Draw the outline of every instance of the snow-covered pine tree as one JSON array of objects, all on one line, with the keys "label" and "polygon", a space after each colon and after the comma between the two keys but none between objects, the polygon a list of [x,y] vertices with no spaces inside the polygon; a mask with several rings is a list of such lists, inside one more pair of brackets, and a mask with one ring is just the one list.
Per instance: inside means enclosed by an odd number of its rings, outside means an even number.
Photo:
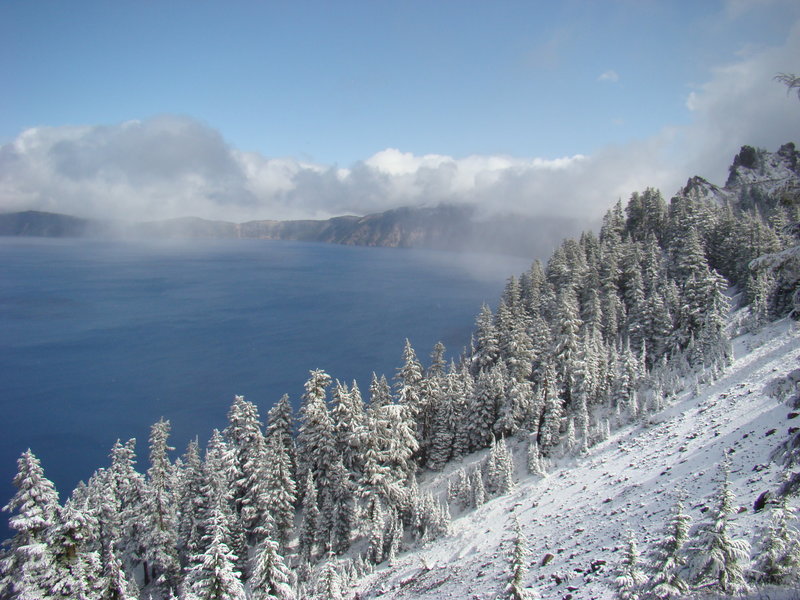
[{"label": "snow-covered pine tree", "polygon": [[474,506],[472,498],[472,494],[471,479],[462,466],[456,471],[455,476],[449,480],[448,489],[448,501],[455,504],[462,510]]},{"label": "snow-covered pine tree", "polygon": [[125,571],[122,563],[118,558],[114,550],[113,545],[108,546],[102,557],[103,573],[102,586],[99,592],[99,598],[102,600],[139,600],[139,590],[134,579],[129,576]]},{"label": "snow-covered pine tree", "polygon": [[0,596],[10,598],[46,598],[49,591],[50,579],[54,574],[54,558],[49,547],[49,537],[59,523],[59,510],[58,495],[52,482],[46,478],[38,459],[29,448],[17,461],[18,470],[12,484],[18,490],[3,510],[13,514],[9,519],[9,527],[16,533],[10,541],[10,547],[0,563]]},{"label": "snow-covered pine tree", "polygon": [[527,542],[516,517],[514,518],[514,536],[509,557],[509,562],[510,570],[508,582],[505,589],[505,597],[509,600],[532,600],[540,596],[531,588],[524,586],[524,580],[528,570],[527,557],[528,553]]},{"label": "snow-covered pine tree", "polygon": [[210,539],[203,554],[195,556],[183,582],[181,600],[246,600],[246,595],[240,572],[236,569],[236,565],[239,559],[225,542],[230,536],[224,512],[218,506],[214,509],[209,529],[209,535]]},{"label": "snow-covered pine tree", "polygon": [[469,410],[475,395],[475,382],[469,370],[467,361],[463,361],[460,367],[452,366],[450,371],[457,372],[455,378],[457,384],[454,388],[457,392],[453,400],[453,459],[466,455],[469,450]]},{"label": "snow-covered pine tree", "polygon": [[640,558],[635,535],[632,530],[628,530],[627,536],[625,553],[616,578],[615,583],[617,587],[617,594],[620,600],[638,600],[641,596],[642,587],[646,581],[646,576],[641,567]]},{"label": "snow-covered pine tree", "polygon": [[689,587],[682,574],[686,561],[684,554],[684,545],[688,539],[691,517],[684,512],[683,496],[681,493],[676,503],[673,513],[666,526],[662,537],[656,544],[651,553],[648,568],[650,574],[647,583],[645,597],[663,600],[684,597],[689,591]]},{"label": "snow-covered pine tree", "polygon": [[294,524],[295,511],[294,507],[297,499],[297,491],[295,482],[292,477],[290,459],[286,451],[286,447],[281,441],[279,436],[275,435],[267,439],[262,472],[265,505],[269,508],[269,512],[272,529],[271,534],[282,550],[288,541],[290,532]]},{"label": "snow-covered pine tree", "polygon": [[500,354],[500,347],[499,336],[495,326],[495,319],[489,306],[484,302],[476,319],[476,330],[474,338],[474,348],[471,369],[473,376],[477,376],[480,372],[488,369],[498,361]]},{"label": "snow-covered pine tree", "polygon": [[176,499],[173,487],[173,466],[169,459],[168,452],[175,449],[167,445],[170,429],[170,422],[162,418],[151,427],[150,442],[150,458],[143,511],[146,521],[144,544],[145,548],[145,581],[155,580],[160,588],[165,591],[176,586],[180,568],[177,551],[177,514]]},{"label": "snow-covered pine tree", "polygon": [[531,382],[508,377],[506,381],[506,387],[504,395],[504,401],[500,402],[498,418],[494,426],[494,434],[501,436],[511,436],[516,434],[524,424],[528,423],[532,420],[533,404],[533,390]]},{"label": "snow-covered pine tree", "polygon": [[503,363],[499,363],[488,369],[480,372],[477,379],[475,393],[469,408],[468,432],[470,447],[473,451],[487,447],[490,443],[493,432],[499,413],[501,401],[505,400],[506,374]]},{"label": "snow-covered pine tree", "polygon": [[198,529],[202,536],[197,544],[198,552],[190,561],[190,563],[203,554],[212,540],[211,534],[215,521],[221,518],[224,524],[224,542],[236,558],[236,568],[241,573],[246,566],[247,539],[240,519],[236,511],[231,492],[233,478],[236,474],[233,452],[220,432],[214,429],[208,443],[203,467],[202,508],[202,520]]},{"label": "snow-covered pine tree", "polygon": [[189,556],[197,553],[199,549],[196,545],[201,535],[199,529],[204,509],[203,496],[203,467],[198,443],[196,439],[190,441],[182,458],[181,465],[177,478],[177,512],[178,516],[177,529],[177,534],[181,563],[185,564]]},{"label": "snow-covered pine tree", "polygon": [[248,586],[251,591],[251,600],[295,600],[295,596],[290,583],[290,572],[279,552],[278,543],[267,538],[261,542],[257,550],[251,571],[252,575],[249,581]]},{"label": "snow-covered pine tree", "polygon": [[303,515],[298,536],[298,553],[303,560],[310,561],[314,555],[316,545],[320,538],[321,533],[319,529],[319,525],[321,517],[318,505],[317,489],[315,483],[312,472],[307,471],[303,497]]},{"label": "snow-covered pine tree", "polygon": [[273,525],[264,482],[264,476],[266,445],[258,410],[256,405],[236,395],[228,414],[229,425],[224,432],[232,454],[234,471],[231,492],[234,506],[243,526],[248,541],[257,543],[260,539],[268,534]]},{"label": "snow-covered pine tree", "polygon": [[709,520],[701,524],[689,548],[690,556],[691,579],[697,587],[716,589],[725,594],[736,594],[748,589],[744,577],[744,566],[749,557],[750,546],[746,540],[733,538],[731,518],[734,513],[734,497],[730,488],[728,459],[727,454],[720,467],[720,477],[719,488],[716,494],[715,505],[711,510]]},{"label": "snow-covered pine tree", "polygon": [[363,401],[358,387],[355,381],[350,389],[337,380],[334,387],[331,415],[334,427],[337,449],[342,458],[343,464],[353,476],[360,476],[363,467],[361,441],[366,418]]},{"label": "snow-covered pine tree", "polygon": [[554,329],[555,333],[555,347],[553,351],[553,365],[561,381],[565,404],[570,404],[577,385],[576,376],[583,366],[578,363],[581,359],[580,344],[580,331],[583,325],[580,316],[578,301],[574,289],[566,287],[560,290],[558,302],[559,311]]},{"label": "snow-covered pine tree", "polygon": [[487,496],[483,480],[481,469],[477,468],[472,471],[469,477],[470,481],[470,485],[466,488],[470,493],[470,505],[476,508],[482,505],[486,502]]},{"label": "snow-covered pine tree", "polygon": [[328,561],[324,566],[317,582],[315,599],[322,600],[344,600],[342,590],[341,579],[336,566],[333,561]]},{"label": "snow-covered pine tree", "polygon": [[486,491],[492,495],[502,495],[508,493],[514,488],[513,473],[513,458],[504,437],[499,440],[493,438],[491,447],[486,467]]},{"label": "snow-covered pine tree", "polygon": [[414,457],[425,461],[430,437],[431,422],[432,414],[430,408],[429,398],[425,396],[423,386],[424,377],[422,366],[407,337],[403,349],[403,366],[398,369],[395,377],[397,392],[397,404],[404,407],[404,413],[414,437]]},{"label": "snow-covered pine tree", "polygon": [[[331,383],[330,375],[320,370],[313,370],[305,386],[305,391],[300,412],[300,425],[297,440],[298,472],[305,479],[311,472],[318,497],[318,508],[322,509],[321,502],[333,492],[331,488],[335,483],[332,476],[333,466],[342,460],[337,451],[334,426],[326,401],[326,389]],[[324,544],[329,541],[330,530],[319,529],[316,533],[316,539]],[[323,519],[316,523],[317,528],[325,527],[331,522]],[[307,500],[304,498],[304,508]]]},{"label": "snow-covered pine tree", "polygon": [[413,458],[418,448],[417,438],[414,432],[414,421],[406,405],[400,404],[389,404],[382,407],[382,423],[386,428],[383,434],[384,449],[380,461],[389,468],[391,476],[396,486],[402,486],[416,472],[416,465]]},{"label": "snow-covered pine tree", "polygon": [[527,461],[527,467],[529,474],[541,476],[546,476],[546,470],[544,466],[544,460],[541,456],[538,443],[535,434],[529,434],[528,438]]},{"label": "snow-covered pine tree", "polygon": [[562,418],[564,413],[562,400],[559,394],[559,387],[557,374],[554,363],[548,363],[545,368],[544,379],[540,385],[540,392],[542,396],[542,412],[538,429],[538,444],[542,454],[547,455],[559,444],[561,436],[560,431]]},{"label": "snow-covered pine tree", "polygon": [[384,536],[384,555],[390,566],[393,565],[398,553],[401,549],[401,545],[404,534],[403,522],[400,517],[397,510],[390,509],[387,516],[387,520]]},{"label": "snow-covered pine tree", "polygon": [[335,438],[334,428],[326,401],[326,389],[331,383],[330,375],[321,370],[312,370],[305,386],[305,392],[300,410],[297,443],[298,465],[298,475],[305,479],[309,470],[313,473],[317,487],[321,487],[319,479],[324,477],[325,467],[330,464],[335,451]]},{"label": "snow-covered pine tree", "polygon": [[435,402],[433,406],[433,419],[431,431],[430,448],[427,464],[428,468],[435,471],[441,470],[454,454],[454,444],[455,430],[458,425],[456,418],[456,404],[460,387],[457,379],[457,375],[452,368],[447,374],[441,377]]},{"label": "snow-covered pine tree", "polygon": [[762,531],[760,538],[760,551],[757,555],[753,567],[757,580],[761,583],[779,585],[789,585],[797,582],[800,577],[800,532],[795,525],[796,519],[796,509],[789,506],[787,496],[780,494],[772,509],[769,526]]},{"label": "snow-covered pine tree", "polygon": [[111,451],[111,466],[109,470],[109,480],[107,484],[108,502],[103,513],[104,520],[101,522],[104,532],[103,544],[107,540],[120,540],[122,544],[122,561],[136,565],[144,559],[144,539],[147,533],[146,520],[143,513],[146,481],[142,474],[135,470],[136,458],[135,448],[136,442],[135,438],[131,438],[123,445],[118,439]]},{"label": "snow-covered pine tree", "polygon": [[321,503],[321,530],[328,532],[328,539],[324,541],[329,551],[336,554],[342,554],[349,548],[351,535],[355,524],[355,519],[353,486],[348,473],[339,457],[329,470],[330,484],[325,490]]},{"label": "snow-covered pine tree", "polygon": [[276,437],[283,445],[290,464],[290,472],[293,478],[297,481],[296,465],[296,453],[294,433],[294,419],[291,405],[288,394],[283,394],[279,401],[270,408],[267,414],[266,438]]},{"label": "snow-covered pine tree", "polygon": [[102,586],[102,569],[97,552],[91,549],[92,541],[93,517],[77,509],[68,502],[60,512],[60,518],[50,534],[48,546],[53,558],[53,570],[48,582],[49,590],[48,598],[54,600],[58,599],[71,600],[95,600]]}]

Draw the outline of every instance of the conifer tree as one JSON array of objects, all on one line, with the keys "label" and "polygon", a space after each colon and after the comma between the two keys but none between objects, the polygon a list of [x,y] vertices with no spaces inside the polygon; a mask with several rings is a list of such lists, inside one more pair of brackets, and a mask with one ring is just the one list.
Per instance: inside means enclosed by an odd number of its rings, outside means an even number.
[{"label": "conifer tree", "polygon": [[131,438],[123,445],[118,439],[111,450],[111,463],[107,485],[108,495],[103,516],[103,543],[107,540],[122,540],[122,549],[126,558],[135,564],[143,560],[145,540],[147,529],[146,520],[144,516],[144,502],[146,485],[145,478],[135,469],[136,459],[135,447],[136,443],[135,438]]},{"label": "conifer tree", "polygon": [[342,592],[342,586],[340,576],[333,561],[329,561],[324,566],[319,578],[317,585],[317,593],[315,597],[321,600],[344,600]]},{"label": "conifer tree", "polygon": [[506,597],[510,600],[531,600],[539,597],[533,589],[524,587],[524,580],[528,570],[527,559],[528,552],[526,539],[522,532],[518,521],[515,516],[514,523],[514,536],[509,558],[510,568],[509,579],[505,589]]},{"label": "conifer tree", "polygon": [[511,436],[517,433],[523,425],[530,422],[532,418],[533,402],[533,390],[530,381],[522,381],[512,378],[507,378],[504,399],[500,402],[498,419],[495,423],[494,430],[495,434],[502,436]]},{"label": "conifer tree", "polygon": [[296,484],[292,477],[290,461],[285,446],[277,435],[269,438],[264,458],[263,475],[264,501],[269,510],[272,533],[280,548],[284,548],[289,538],[289,534],[293,526],[295,513],[294,508],[297,498]]},{"label": "conifer tree", "polygon": [[[305,479],[310,472],[313,476],[313,481],[320,502],[333,491],[329,489],[334,483],[331,476],[331,469],[341,458],[337,452],[334,425],[330,415],[326,401],[326,389],[331,383],[330,375],[320,370],[310,372],[310,377],[306,384],[300,414],[300,424],[297,441],[298,463],[298,474]],[[318,540],[327,540],[330,531],[320,531]],[[321,521],[317,526],[324,525]]]},{"label": "conifer tree", "polygon": [[303,498],[303,516],[298,538],[298,553],[304,561],[310,561],[314,554],[315,547],[320,538],[320,533],[319,529],[321,517],[318,505],[317,491],[315,483],[313,478],[313,474],[309,471],[306,476]]},{"label": "conifer tree", "polygon": [[477,378],[475,393],[469,408],[468,434],[471,449],[476,450],[488,446],[499,414],[501,401],[505,399],[506,380],[504,367],[501,363],[487,370],[481,371]]},{"label": "conifer tree", "polygon": [[689,593],[689,587],[681,572],[686,562],[683,549],[688,537],[691,517],[684,512],[682,495],[676,503],[673,514],[666,526],[661,540],[657,543],[652,552],[649,563],[650,576],[647,585],[648,597],[663,599],[679,598]]},{"label": "conifer tree", "polygon": [[500,355],[500,343],[498,333],[495,326],[494,317],[491,310],[487,304],[483,304],[476,320],[476,331],[474,341],[475,346],[472,355],[473,356],[471,370],[473,375],[477,376],[479,372],[488,369],[496,363]]},{"label": "conifer tree", "polygon": [[49,588],[49,580],[55,573],[54,559],[49,547],[49,539],[55,527],[59,525],[59,513],[58,495],[52,482],[45,477],[39,461],[30,449],[23,453],[17,462],[18,470],[12,484],[18,490],[3,510],[13,514],[9,519],[9,526],[15,533],[7,553],[2,559],[1,567],[0,594],[10,598],[46,598]]},{"label": "conifer tree", "polygon": [[194,562],[184,581],[183,600],[246,600],[246,596],[240,573],[235,566],[239,559],[225,542],[228,535],[225,516],[216,508],[209,530],[210,539],[207,548],[202,555],[195,557]]},{"label": "conifer tree", "polygon": [[786,495],[780,495],[772,510],[769,526],[765,528],[761,536],[761,548],[756,557],[754,568],[758,581],[765,584],[785,585],[795,583],[800,575],[800,532],[794,524],[796,520],[794,509],[788,505],[788,501]]},{"label": "conifer tree", "polygon": [[532,475],[537,475],[544,477],[547,473],[544,467],[544,461],[539,450],[539,444],[536,440],[536,435],[531,433],[528,437],[528,472]]},{"label": "conifer tree", "polygon": [[266,436],[269,438],[276,437],[284,446],[286,455],[289,460],[290,472],[296,482],[296,452],[294,434],[293,436],[294,422],[293,413],[288,394],[283,394],[279,401],[268,410],[267,421]]},{"label": "conifer tree", "polygon": [[541,385],[542,403],[543,407],[538,430],[538,442],[540,450],[545,454],[549,454],[560,442],[560,430],[563,413],[562,401],[559,395],[556,371],[552,363],[546,366],[544,379]]},{"label": "conifer tree", "polygon": [[235,508],[249,541],[256,542],[267,535],[272,526],[272,522],[264,481],[266,444],[257,406],[253,403],[245,400],[243,396],[236,396],[228,414],[229,424],[225,431],[233,461],[233,467],[231,493]]},{"label": "conifer tree", "polygon": [[[458,383],[453,389],[457,391],[453,400],[453,449],[452,458],[458,458],[467,454],[469,450],[469,410],[474,398],[475,392],[474,380],[465,361],[458,370],[454,380]],[[455,368],[451,369],[455,372]]]},{"label": "conifer tree", "polygon": [[249,585],[252,591],[251,600],[295,600],[295,596],[290,584],[290,572],[278,550],[278,543],[266,538],[260,545],[256,553],[255,560]]},{"label": "conifer tree", "polygon": [[504,438],[499,439],[493,438],[491,448],[486,466],[486,489],[489,494],[500,495],[510,492],[514,488],[513,473],[513,458]]},{"label": "conifer tree", "polygon": [[320,530],[327,533],[327,539],[322,540],[332,553],[341,554],[349,548],[351,535],[355,522],[352,485],[347,472],[340,458],[331,467],[330,474],[331,484],[326,489],[321,502],[321,509]]},{"label": "conifer tree", "polygon": [[454,454],[454,444],[455,430],[460,424],[457,420],[456,407],[459,391],[459,387],[455,373],[451,370],[448,374],[441,378],[441,383],[433,417],[430,445],[427,466],[433,471],[441,470]]},{"label": "conifer tree", "polygon": [[344,465],[350,473],[356,474],[360,473],[362,468],[361,459],[362,450],[361,445],[361,436],[365,423],[365,412],[359,389],[354,380],[352,390],[337,380],[334,387],[333,398],[333,407],[331,415],[334,426],[337,450],[342,459]]},{"label": "conifer tree", "polygon": [[736,594],[748,589],[744,578],[744,563],[749,557],[749,545],[746,540],[733,538],[731,534],[734,496],[730,489],[728,460],[727,455],[720,468],[720,486],[715,498],[716,504],[712,509],[709,521],[701,524],[695,541],[690,548],[691,556],[691,572],[694,583],[699,586],[713,587],[725,594]]},{"label": "conifer tree", "polygon": [[575,292],[570,288],[563,288],[560,292],[558,301],[559,311],[555,328],[555,346],[553,354],[554,366],[562,384],[565,402],[569,405],[577,385],[576,376],[581,367],[578,363],[580,359],[580,331],[583,324],[580,319],[578,302]]},{"label": "conifer tree", "polygon": [[368,526],[368,541],[367,558],[371,563],[376,565],[383,561],[384,555],[384,530],[386,525],[385,520],[385,514],[378,496],[374,494],[370,494],[367,499],[366,518]]},{"label": "conifer tree", "polygon": [[58,523],[51,533],[48,546],[53,557],[53,570],[48,582],[50,593],[48,597],[53,599],[62,598],[72,600],[92,600],[96,598],[102,583],[102,570],[98,555],[90,548],[92,541],[93,517],[77,509],[69,501],[61,511]]},{"label": "conifer tree", "polygon": [[470,502],[471,506],[476,508],[482,505],[486,502],[487,496],[482,473],[480,469],[476,469],[472,471],[470,478],[470,484],[464,489],[471,495]]},{"label": "conifer tree", "polygon": [[641,596],[641,591],[642,587],[646,581],[646,577],[641,568],[640,559],[635,536],[632,530],[628,530],[627,537],[625,554],[621,565],[619,569],[619,573],[615,580],[617,588],[617,593],[620,600],[638,600]]},{"label": "conifer tree", "polygon": [[196,439],[190,441],[182,458],[176,486],[178,520],[177,525],[177,536],[179,548],[182,554],[181,562],[185,564],[187,557],[197,553],[198,548],[193,546],[198,540],[200,521],[203,510],[203,467],[198,443]]},{"label": "conifer tree", "polygon": [[145,545],[146,571],[149,567],[151,578],[157,581],[164,591],[177,584],[179,565],[177,553],[177,523],[176,500],[173,487],[173,466],[169,459],[168,452],[175,449],[167,444],[171,423],[163,418],[151,427],[150,444],[150,459],[144,507],[144,512],[147,522]]},{"label": "conifer tree", "polygon": [[134,579],[129,576],[125,571],[122,563],[118,558],[114,550],[113,545],[108,546],[102,559],[103,569],[103,575],[102,586],[99,593],[99,600],[139,600],[139,590]]},{"label": "conifer tree", "polygon": [[416,467],[413,457],[418,448],[418,444],[413,427],[413,421],[407,407],[402,404],[387,404],[382,410],[385,428],[384,440],[385,446],[382,461],[390,470],[391,476],[396,484],[401,484],[414,474]]}]

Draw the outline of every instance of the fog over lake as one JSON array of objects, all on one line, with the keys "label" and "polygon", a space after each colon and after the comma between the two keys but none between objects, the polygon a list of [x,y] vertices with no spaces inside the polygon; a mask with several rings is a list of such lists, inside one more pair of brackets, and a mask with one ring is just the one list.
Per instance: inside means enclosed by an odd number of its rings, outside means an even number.
[{"label": "fog over lake", "polygon": [[402,344],[407,336],[425,366],[435,341],[444,341],[450,355],[458,355],[468,343],[481,302],[495,304],[507,278],[528,268],[529,260],[427,251],[249,240],[237,241],[148,244],[91,240],[0,238],[0,401],[4,410],[0,438],[0,493],[3,505],[10,498],[17,457],[29,446],[41,460],[47,476],[55,482],[63,497],[97,468],[109,465],[108,453],[116,439],[137,438],[138,469],[147,469],[149,426],[163,416],[172,422],[172,444],[180,454],[196,434],[204,445],[212,429],[225,427],[225,415],[235,393],[259,404],[263,421],[270,406],[287,392],[297,407],[309,369],[319,368],[348,383],[356,379],[366,400],[372,370],[391,379],[401,363]]}]

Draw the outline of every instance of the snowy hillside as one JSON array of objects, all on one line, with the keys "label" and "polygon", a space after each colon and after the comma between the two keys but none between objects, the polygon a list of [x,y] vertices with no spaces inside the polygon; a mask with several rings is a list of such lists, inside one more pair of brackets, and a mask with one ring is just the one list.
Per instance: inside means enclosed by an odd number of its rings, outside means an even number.
[{"label": "snowy hillside", "polygon": [[[662,532],[680,489],[687,491],[686,507],[695,525],[703,520],[718,484],[718,464],[727,450],[730,454],[732,487],[740,513],[735,519],[739,535],[748,538],[757,552],[757,533],[767,522],[769,510],[754,512],[753,503],[762,492],[776,489],[780,466],[769,457],[796,424],[787,394],[777,399],[771,392],[794,387],[779,385],[786,376],[797,375],[800,364],[800,332],[794,322],[782,320],[753,335],[746,335],[734,340],[735,361],[718,381],[681,394],[668,408],[653,416],[651,424],[631,426],[616,432],[609,440],[591,448],[588,455],[552,466],[546,478],[528,475],[523,462],[524,442],[511,442],[517,461],[517,489],[453,520],[452,534],[416,551],[399,555],[394,565],[382,568],[354,585],[363,598],[410,599],[489,599],[501,594],[510,574],[509,556],[516,517],[528,541],[530,569],[524,582],[546,598],[613,598],[613,581],[623,553],[626,529],[634,530],[643,556]],[[484,456],[482,452],[450,465],[446,471],[422,482],[422,487],[441,491],[457,469]]]}]

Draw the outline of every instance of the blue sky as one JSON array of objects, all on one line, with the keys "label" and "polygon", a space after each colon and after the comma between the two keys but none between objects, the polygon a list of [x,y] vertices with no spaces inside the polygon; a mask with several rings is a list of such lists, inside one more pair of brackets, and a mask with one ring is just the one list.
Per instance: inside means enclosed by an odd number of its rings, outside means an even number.
[{"label": "blue sky", "polygon": [[[718,178],[741,143],[770,146],[798,139],[800,106],[771,79],[779,71],[799,72],[800,3],[779,0],[546,2],[302,2],[122,1],[10,1],[0,4],[0,145],[0,210],[27,206],[87,214],[175,216],[185,213],[231,218],[309,216],[377,210],[399,203],[466,200],[489,203],[502,194],[536,212],[549,209],[537,195],[553,195],[572,182],[573,210],[610,203],[641,185],[674,186],[705,167]],[[171,165],[186,185],[161,186]],[[142,155],[156,147],[163,161],[142,167]],[[713,162],[706,157],[711,152],[728,153]],[[581,191],[594,180],[595,192]],[[514,179],[522,169],[532,177]],[[637,167],[635,178],[623,170]],[[195,157],[182,163],[178,154]]]}]

